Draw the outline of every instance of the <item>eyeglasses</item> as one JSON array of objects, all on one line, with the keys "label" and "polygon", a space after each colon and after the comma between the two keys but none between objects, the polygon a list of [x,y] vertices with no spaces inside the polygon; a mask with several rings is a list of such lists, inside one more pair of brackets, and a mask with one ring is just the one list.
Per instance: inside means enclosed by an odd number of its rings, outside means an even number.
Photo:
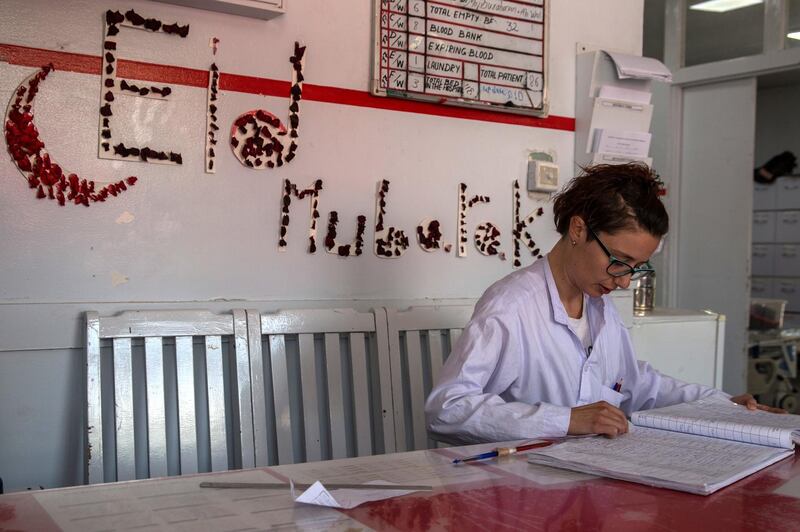
[{"label": "eyeglasses", "polygon": [[597,242],[605,254],[608,256],[610,263],[606,270],[609,275],[613,277],[622,277],[630,275],[632,280],[639,279],[655,271],[648,261],[634,267],[631,266],[625,262],[620,260],[613,256],[606,246],[601,241],[593,230],[587,224],[587,230]]}]

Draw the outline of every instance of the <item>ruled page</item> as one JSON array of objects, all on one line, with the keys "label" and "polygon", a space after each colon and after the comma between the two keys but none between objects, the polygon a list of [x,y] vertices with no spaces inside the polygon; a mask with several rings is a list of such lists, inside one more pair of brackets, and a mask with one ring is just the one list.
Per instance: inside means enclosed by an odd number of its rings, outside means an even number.
[{"label": "ruled page", "polygon": [[794,455],[792,451],[682,433],[632,426],[629,433],[613,439],[601,437],[569,440],[551,447],[540,449],[529,453],[529,462],[678,490],[699,494],[708,494],[749,475],[779,460]]},{"label": "ruled page", "polygon": [[750,443],[775,447],[794,448],[793,438],[800,429],[800,416],[788,414],[774,414],[758,410],[753,411],[725,399],[709,398],[686,403],[633,413],[630,420],[636,425]]},{"label": "ruled page", "polygon": [[198,487],[201,481],[241,482],[260,482],[276,480],[264,470],[254,469],[210,475],[175,477],[47,490],[32,493],[57,528],[65,532],[166,531],[216,532],[220,531],[277,529],[284,530],[331,530],[344,532],[364,528],[361,523],[334,509],[300,505],[295,505],[288,490],[206,489]]}]

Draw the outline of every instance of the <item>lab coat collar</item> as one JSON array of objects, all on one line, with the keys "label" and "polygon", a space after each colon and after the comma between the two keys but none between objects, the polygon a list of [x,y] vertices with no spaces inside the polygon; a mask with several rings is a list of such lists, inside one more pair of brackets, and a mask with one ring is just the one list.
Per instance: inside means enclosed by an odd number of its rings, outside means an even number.
[{"label": "lab coat collar", "polygon": [[[544,263],[544,273],[554,321],[569,328],[568,316],[564,306],[559,296],[556,284],[548,261],[547,256],[539,261]],[[605,296],[599,297],[584,297],[584,311],[588,313],[588,317],[593,335],[596,338],[599,334],[606,320],[605,311],[606,311]]]}]

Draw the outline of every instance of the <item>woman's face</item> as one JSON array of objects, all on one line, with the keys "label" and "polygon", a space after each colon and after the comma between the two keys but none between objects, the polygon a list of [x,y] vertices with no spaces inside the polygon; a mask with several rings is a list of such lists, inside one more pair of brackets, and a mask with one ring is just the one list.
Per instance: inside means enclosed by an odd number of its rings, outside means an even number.
[{"label": "woman's face", "polygon": [[[577,228],[571,227],[569,236],[575,243],[569,264],[569,275],[573,283],[585,293],[592,297],[604,295],[617,288],[628,288],[632,276],[613,277],[606,272],[611,260],[596,239],[591,238],[582,220]],[[614,233],[596,232],[597,237],[614,257],[634,267],[648,261],[658,246],[660,239],[638,227],[634,229],[623,229]]]}]

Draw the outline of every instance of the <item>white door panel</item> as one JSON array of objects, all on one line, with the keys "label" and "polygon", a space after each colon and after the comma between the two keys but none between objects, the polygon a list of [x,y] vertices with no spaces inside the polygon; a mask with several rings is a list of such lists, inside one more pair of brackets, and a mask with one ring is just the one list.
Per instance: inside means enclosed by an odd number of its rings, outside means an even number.
[{"label": "white door panel", "polygon": [[711,309],[727,316],[723,388],[730,393],[744,392],[746,385],[746,335],[749,300],[749,283],[751,247],[751,214],[753,206],[753,185],[756,85],[755,77],[745,79],[684,88],[683,93],[681,156],[681,175],[678,209],[680,219],[677,243],[677,307],[694,309]]}]

